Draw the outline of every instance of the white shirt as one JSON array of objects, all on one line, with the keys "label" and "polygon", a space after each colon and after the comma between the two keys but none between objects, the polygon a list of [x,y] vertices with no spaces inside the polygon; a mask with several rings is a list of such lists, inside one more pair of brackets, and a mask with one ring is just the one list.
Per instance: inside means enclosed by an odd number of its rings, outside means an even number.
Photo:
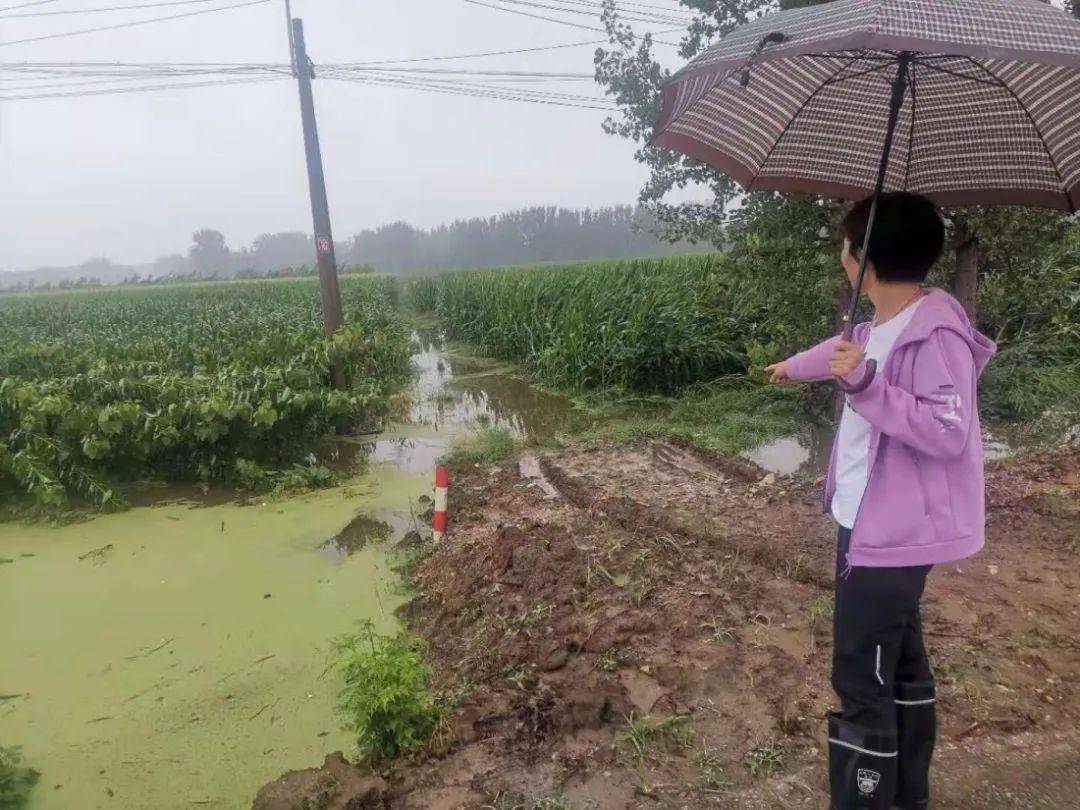
[{"label": "white shirt", "polygon": [[[837,438],[836,489],[831,504],[831,510],[834,518],[840,526],[849,529],[853,527],[868,482],[869,468],[869,445],[872,429],[871,424],[854,410],[849,403],[845,403]],[[921,298],[885,323],[871,328],[867,344],[864,350],[865,357],[876,361],[880,373],[898,337],[910,322],[921,302]]]}]

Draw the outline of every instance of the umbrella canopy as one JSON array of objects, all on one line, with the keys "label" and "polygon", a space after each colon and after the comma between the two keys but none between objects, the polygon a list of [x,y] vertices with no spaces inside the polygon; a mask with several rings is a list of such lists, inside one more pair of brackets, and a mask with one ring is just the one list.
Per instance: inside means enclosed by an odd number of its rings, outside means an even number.
[{"label": "umbrella canopy", "polygon": [[768,15],[733,31],[675,75],[663,89],[662,110],[652,142],[714,165],[749,190],[784,190],[858,199],[882,190],[916,192],[943,204],[1024,204],[1076,211],[1080,206],[1080,21],[1038,0],[835,0],[829,4]]}]

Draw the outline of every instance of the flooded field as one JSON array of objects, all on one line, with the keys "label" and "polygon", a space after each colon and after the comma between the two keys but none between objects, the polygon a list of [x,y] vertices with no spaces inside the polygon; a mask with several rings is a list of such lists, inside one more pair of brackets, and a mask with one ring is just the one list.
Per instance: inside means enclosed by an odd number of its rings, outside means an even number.
[{"label": "flooded field", "polygon": [[[387,631],[396,625],[393,612],[403,598],[391,569],[393,544],[418,525],[421,497],[431,491],[433,467],[454,437],[483,426],[503,427],[522,438],[541,439],[559,433],[572,407],[567,399],[536,389],[504,365],[449,352],[436,334],[415,335],[416,376],[409,419],[381,436],[339,439],[332,454],[342,467],[357,455],[367,457],[367,471],[341,487],[315,494],[246,505],[192,498],[154,499],[129,511],[61,528],[0,523],[0,745],[21,745],[28,763],[43,773],[30,805],[31,809],[247,807],[256,789],[286,769],[316,766],[328,752],[351,748],[350,736],[340,731],[333,710],[338,683],[327,667],[328,641],[366,617]],[[779,473],[822,470],[827,460],[828,435],[821,431],[810,440],[785,438],[747,454],[761,465]]]},{"label": "flooded field", "polygon": [[379,436],[341,439],[330,459],[345,468],[357,456],[367,457],[367,472],[342,487],[310,495],[244,505],[227,500],[142,494],[135,509],[60,528],[0,523],[0,745],[21,745],[27,763],[42,772],[30,809],[247,807],[256,789],[286,769],[317,765],[328,752],[351,748],[350,736],[340,731],[333,710],[338,684],[326,666],[329,641],[366,617],[386,631],[396,626],[393,612],[403,598],[391,569],[393,545],[417,525],[421,497],[431,491],[434,464],[456,435],[487,425],[507,428],[519,436],[541,437],[557,432],[570,408],[567,400],[540,392],[499,364],[450,354],[435,335],[415,336],[413,405],[407,422]]}]

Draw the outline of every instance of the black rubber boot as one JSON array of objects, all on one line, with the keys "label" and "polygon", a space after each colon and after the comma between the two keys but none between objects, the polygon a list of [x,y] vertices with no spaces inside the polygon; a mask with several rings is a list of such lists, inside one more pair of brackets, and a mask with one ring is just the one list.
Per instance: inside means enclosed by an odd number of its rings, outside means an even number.
[{"label": "black rubber boot", "polygon": [[894,803],[898,810],[928,810],[930,797],[929,774],[936,736],[935,687],[932,681],[912,683],[897,683],[895,700],[898,720],[898,788]]},{"label": "black rubber boot", "polygon": [[896,734],[865,729],[844,720],[836,713],[829,716],[829,745],[831,804],[832,810],[889,810],[894,804],[897,784],[898,751]]}]

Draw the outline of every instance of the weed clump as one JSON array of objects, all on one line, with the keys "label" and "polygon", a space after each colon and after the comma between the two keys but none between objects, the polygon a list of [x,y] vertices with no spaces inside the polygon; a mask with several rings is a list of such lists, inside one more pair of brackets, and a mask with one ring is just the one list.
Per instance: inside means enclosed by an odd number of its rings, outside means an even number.
[{"label": "weed clump", "polygon": [[454,443],[451,452],[445,461],[456,464],[493,464],[513,457],[517,452],[517,440],[509,429],[494,427],[486,427],[477,433]]},{"label": "weed clump", "polygon": [[0,808],[15,810],[24,807],[28,800],[31,791],[40,778],[40,774],[32,768],[23,765],[21,750],[18,746],[12,747],[0,746]]},{"label": "weed clump", "polygon": [[422,658],[422,641],[401,633],[392,636],[376,634],[370,621],[363,621],[357,632],[339,637],[333,643],[334,663],[345,681],[337,706],[347,729],[357,735],[357,745],[361,753],[378,761],[413,754],[427,744],[443,716],[443,705],[429,687],[431,670]]}]

